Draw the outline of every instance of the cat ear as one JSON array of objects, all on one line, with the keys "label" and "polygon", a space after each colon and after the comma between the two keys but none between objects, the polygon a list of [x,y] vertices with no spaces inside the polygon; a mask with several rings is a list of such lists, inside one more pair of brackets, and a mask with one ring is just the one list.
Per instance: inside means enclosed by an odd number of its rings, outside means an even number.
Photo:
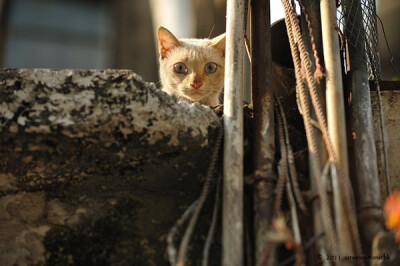
[{"label": "cat ear", "polygon": [[170,31],[163,27],[159,27],[158,31],[159,51],[162,59],[164,59],[166,56],[169,50],[181,46],[181,44],[178,40]]},{"label": "cat ear", "polygon": [[223,53],[223,56],[225,56],[225,40],[226,34],[224,33],[212,39],[212,47],[213,47],[219,50]]}]

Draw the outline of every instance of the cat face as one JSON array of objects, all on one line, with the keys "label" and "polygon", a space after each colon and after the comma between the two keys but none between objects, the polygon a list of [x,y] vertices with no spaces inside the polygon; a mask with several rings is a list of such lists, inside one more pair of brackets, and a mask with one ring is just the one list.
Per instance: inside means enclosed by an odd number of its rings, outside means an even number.
[{"label": "cat face", "polygon": [[164,91],[174,94],[180,98],[184,98],[194,102],[198,102],[209,105],[217,105],[220,92],[223,87],[224,80],[225,44],[225,34],[219,36],[213,39],[182,39],[178,40],[173,34],[166,29],[161,27],[158,32],[160,59],[160,76]]}]

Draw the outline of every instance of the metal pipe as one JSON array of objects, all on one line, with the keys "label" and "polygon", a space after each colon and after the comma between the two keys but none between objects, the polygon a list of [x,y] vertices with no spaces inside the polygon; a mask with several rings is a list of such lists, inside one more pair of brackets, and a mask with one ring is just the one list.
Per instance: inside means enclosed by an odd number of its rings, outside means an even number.
[{"label": "metal pipe", "polygon": [[223,178],[222,242],[222,265],[227,266],[235,266],[243,265],[244,258],[243,245],[243,87],[244,83],[243,70],[244,62],[243,58],[245,29],[244,16],[245,4],[245,0],[227,0],[227,7],[226,51],[225,66],[224,107],[224,155]]},{"label": "metal pipe", "polygon": [[[383,230],[382,222],[383,218],[379,185],[377,165],[376,150],[374,138],[370,92],[365,55],[365,31],[363,25],[363,18],[360,0],[344,0],[345,10],[350,10],[351,13],[345,14],[346,23],[345,34],[350,40],[349,51],[351,68],[347,76],[347,80],[350,97],[350,102],[351,126],[350,130],[352,138],[353,150],[354,169],[355,183],[358,220],[363,222],[360,224],[362,231],[362,236],[370,248],[372,240],[377,233]],[[357,40],[351,39],[351,30],[359,32]]]},{"label": "metal pipe", "polygon": [[[336,7],[334,1],[326,0],[321,0],[320,4],[323,50],[326,74],[326,104],[328,128],[331,138],[334,150],[337,155],[338,161],[343,174],[342,178],[349,179],[347,144],[346,125],[343,90],[339,43],[336,27]],[[350,255],[354,254],[349,226],[343,206],[342,195],[344,192],[339,189],[338,181],[334,182],[337,176],[332,173],[333,180],[332,184],[334,192],[335,201],[335,210],[336,224],[338,235],[339,246],[341,255]]]},{"label": "metal pipe", "polygon": [[271,45],[270,10],[270,1],[256,0],[251,0],[251,76],[252,100],[254,109],[253,138],[253,168],[255,182],[254,189],[254,218],[255,250],[255,258],[258,262],[263,256],[264,250],[266,246],[267,234],[270,229],[273,214],[274,198],[274,189],[276,181],[276,175],[273,168],[274,162],[275,147],[274,124],[274,101],[272,87],[272,79],[271,70],[272,66]]}]

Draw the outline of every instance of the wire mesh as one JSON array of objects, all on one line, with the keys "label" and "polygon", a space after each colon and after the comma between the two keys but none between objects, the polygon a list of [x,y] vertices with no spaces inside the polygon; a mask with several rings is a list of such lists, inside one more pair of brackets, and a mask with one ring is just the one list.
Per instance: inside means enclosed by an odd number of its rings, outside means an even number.
[{"label": "wire mesh", "polygon": [[377,30],[376,9],[376,0],[351,0],[345,1],[341,0],[339,4],[337,16],[338,24],[349,44],[362,51],[367,64],[369,79],[372,80],[380,80],[381,76],[381,72]]}]

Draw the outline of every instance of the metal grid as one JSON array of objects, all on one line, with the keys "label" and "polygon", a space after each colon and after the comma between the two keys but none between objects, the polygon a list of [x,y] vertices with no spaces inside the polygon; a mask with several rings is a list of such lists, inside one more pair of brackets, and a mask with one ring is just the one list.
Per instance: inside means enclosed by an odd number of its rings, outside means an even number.
[{"label": "metal grid", "polygon": [[[338,14],[338,24],[347,40],[348,44],[353,46],[363,51],[364,57],[367,63],[369,79],[372,80],[380,80],[381,76],[381,71],[379,51],[376,12],[376,0],[346,0],[339,1]],[[359,20],[360,14],[362,17],[362,22],[361,27]]]}]

